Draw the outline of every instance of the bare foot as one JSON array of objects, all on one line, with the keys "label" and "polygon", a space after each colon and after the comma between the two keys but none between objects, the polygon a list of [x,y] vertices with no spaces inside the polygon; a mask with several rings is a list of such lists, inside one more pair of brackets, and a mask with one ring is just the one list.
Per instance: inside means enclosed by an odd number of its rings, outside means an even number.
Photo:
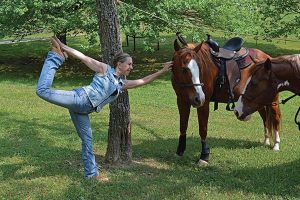
[{"label": "bare foot", "polygon": [[95,177],[96,180],[100,182],[105,182],[109,181],[109,178],[105,175],[102,173],[103,174],[99,174],[99,175]]},{"label": "bare foot", "polygon": [[65,57],[62,51],[61,50],[60,46],[54,38],[50,38],[50,41],[52,45],[52,49],[51,50],[59,55],[63,58],[65,58]]},{"label": "bare foot", "polygon": [[59,44],[60,48],[64,55],[65,59],[69,58],[68,57],[68,55],[66,51],[64,51],[64,47],[67,46],[59,40],[55,34],[53,37],[58,44]]}]

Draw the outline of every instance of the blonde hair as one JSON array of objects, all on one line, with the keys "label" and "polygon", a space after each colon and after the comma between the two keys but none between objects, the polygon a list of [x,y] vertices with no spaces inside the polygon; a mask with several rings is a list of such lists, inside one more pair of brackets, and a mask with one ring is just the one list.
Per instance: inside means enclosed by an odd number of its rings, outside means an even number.
[{"label": "blonde hair", "polygon": [[117,53],[114,57],[113,62],[114,67],[115,65],[116,67],[118,62],[124,63],[127,59],[127,58],[131,57],[128,53],[121,52]]}]

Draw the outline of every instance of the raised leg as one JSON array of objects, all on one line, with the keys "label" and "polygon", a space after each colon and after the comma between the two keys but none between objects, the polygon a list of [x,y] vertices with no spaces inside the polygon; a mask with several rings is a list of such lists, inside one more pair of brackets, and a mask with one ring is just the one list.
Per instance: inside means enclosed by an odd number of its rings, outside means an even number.
[{"label": "raised leg", "polygon": [[206,103],[201,107],[197,109],[198,119],[199,128],[199,132],[201,139],[201,145],[202,145],[200,158],[198,162],[198,165],[207,165],[209,160],[210,149],[208,143],[207,138],[206,140],[207,134],[207,128],[209,113],[209,103],[210,102]]},{"label": "raised leg", "polygon": [[180,131],[179,142],[176,153],[177,155],[181,156],[183,155],[186,148],[186,131],[188,126],[188,122],[190,113],[190,109],[191,105],[180,98],[178,96],[177,100],[177,104],[179,112],[180,118]]}]

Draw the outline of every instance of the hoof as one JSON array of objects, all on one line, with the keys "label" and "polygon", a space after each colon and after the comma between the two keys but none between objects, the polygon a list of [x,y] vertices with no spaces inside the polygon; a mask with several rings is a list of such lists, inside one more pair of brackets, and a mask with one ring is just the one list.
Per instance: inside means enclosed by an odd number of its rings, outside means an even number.
[{"label": "hoof", "polygon": [[176,152],[176,155],[181,157],[182,155],[183,157],[184,152]]},{"label": "hoof", "polygon": [[266,146],[270,146],[270,142],[269,138],[268,138],[264,140],[264,145]]},{"label": "hoof", "polygon": [[208,164],[208,162],[204,160],[202,160],[200,159],[197,164],[199,166],[207,166]]},{"label": "hoof", "polygon": [[277,144],[276,142],[273,148],[274,151],[279,151],[280,150],[278,142]]}]

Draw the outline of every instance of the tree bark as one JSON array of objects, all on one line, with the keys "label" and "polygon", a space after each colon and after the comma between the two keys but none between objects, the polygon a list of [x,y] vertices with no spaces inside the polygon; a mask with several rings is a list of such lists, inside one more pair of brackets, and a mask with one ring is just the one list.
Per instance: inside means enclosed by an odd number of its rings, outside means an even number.
[{"label": "tree bark", "polygon": [[58,38],[62,43],[67,44],[67,33],[65,32],[59,32],[61,33],[56,33],[57,38]]},{"label": "tree bark", "polygon": [[[116,100],[110,104],[110,114],[108,134],[108,144],[106,153],[105,158],[105,162],[115,165],[122,164],[129,164],[132,160],[131,133],[131,128],[130,111],[129,100],[127,91],[122,92]],[[114,0],[96,0],[97,8],[97,13],[99,21],[99,34],[101,47],[101,51],[103,55],[103,62],[108,63],[112,65],[113,60],[113,56],[118,52],[122,51],[122,46],[120,36],[120,32],[117,8]]]}]

